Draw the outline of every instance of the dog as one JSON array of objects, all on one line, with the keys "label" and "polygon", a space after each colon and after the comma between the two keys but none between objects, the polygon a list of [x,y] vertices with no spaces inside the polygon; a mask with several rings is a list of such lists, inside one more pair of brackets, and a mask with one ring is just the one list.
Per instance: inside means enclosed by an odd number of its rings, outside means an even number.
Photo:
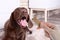
[{"label": "dog", "polygon": [[4,40],[25,40],[26,34],[26,32],[30,32],[31,34],[31,31],[27,28],[31,28],[33,25],[31,21],[30,22],[30,17],[29,16],[26,8],[22,7],[19,7],[15,9],[12,13],[8,21],[5,23],[4,28],[5,34],[3,35],[5,35],[3,39]]},{"label": "dog", "polygon": [[32,30],[32,34],[29,35],[28,33],[26,40],[52,40],[51,36],[48,30],[48,28],[53,29],[54,29],[55,26],[47,22],[44,22],[37,19],[37,17],[32,14],[32,16],[31,20],[33,24],[33,27],[29,30]]}]

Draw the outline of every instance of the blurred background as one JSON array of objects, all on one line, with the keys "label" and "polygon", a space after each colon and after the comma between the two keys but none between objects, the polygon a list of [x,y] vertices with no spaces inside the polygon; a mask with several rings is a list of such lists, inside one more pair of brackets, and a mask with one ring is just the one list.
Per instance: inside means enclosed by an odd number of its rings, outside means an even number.
[{"label": "blurred background", "polygon": [[[49,22],[50,22],[56,25],[56,26],[60,26],[60,0],[0,0],[0,28],[4,28],[4,25],[5,23],[9,18],[13,10],[18,7],[24,7],[28,9],[28,12],[31,17],[31,14],[35,14],[38,19],[42,21],[48,20],[46,21]],[[47,13],[46,15],[45,10],[48,10],[46,11]]]}]

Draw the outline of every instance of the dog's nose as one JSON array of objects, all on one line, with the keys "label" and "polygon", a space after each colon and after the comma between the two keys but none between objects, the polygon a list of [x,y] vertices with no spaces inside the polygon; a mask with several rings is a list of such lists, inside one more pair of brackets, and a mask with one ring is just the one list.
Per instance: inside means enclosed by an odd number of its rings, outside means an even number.
[{"label": "dog's nose", "polygon": [[29,34],[32,34],[32,31],[30,31]]}]

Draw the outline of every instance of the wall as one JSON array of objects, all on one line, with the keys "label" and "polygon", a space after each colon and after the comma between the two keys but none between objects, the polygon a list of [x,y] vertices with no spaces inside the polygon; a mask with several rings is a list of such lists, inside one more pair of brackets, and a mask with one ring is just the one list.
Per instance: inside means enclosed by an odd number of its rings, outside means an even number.
[{"label": "wall", "polygon": [[23,7],[28,8],[28,0],[20,0],[20,7]]},{"label": "wall", "polygon": [[6,21],[7,20],[8,20],[11,14],[14,9],[20,6],[20,1],[18,0],[0,0],[0,28],[3,28]]},{"label": "wall", "polygon": [[53,8],[60,7],[60,0],[29,0],[29,7],[32,8]]}]

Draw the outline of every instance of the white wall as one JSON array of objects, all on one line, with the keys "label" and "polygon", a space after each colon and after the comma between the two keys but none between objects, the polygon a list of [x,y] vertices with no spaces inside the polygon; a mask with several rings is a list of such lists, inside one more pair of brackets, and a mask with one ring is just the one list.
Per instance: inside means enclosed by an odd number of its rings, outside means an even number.
[{"label": "white wall", "polygon": [[29,7],[32,8],[51,8],[60,7],[60,0],[29,0]]},{"label": "white wall", "polygon": [[11,13],[15,8],[19,7],[20,3],[20,1],[18,0],[0,0],[0,28],[3,28],[4,27],[4,23],[5,23],[7,19],[8,21],[8,17],[9,18]]}]

